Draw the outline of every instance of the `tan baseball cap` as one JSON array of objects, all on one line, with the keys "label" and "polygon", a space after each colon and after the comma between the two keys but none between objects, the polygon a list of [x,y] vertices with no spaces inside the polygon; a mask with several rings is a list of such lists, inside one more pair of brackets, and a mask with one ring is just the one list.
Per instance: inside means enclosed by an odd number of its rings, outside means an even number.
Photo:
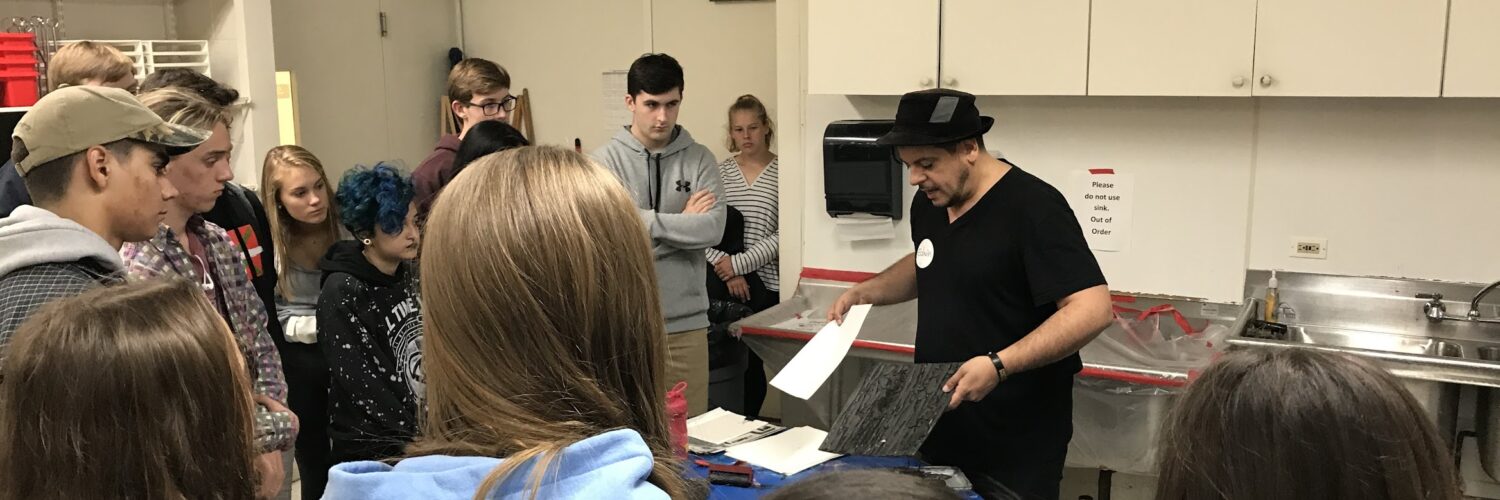
[{"label": "tan baseball cap", "polygon": [[23,177],[38,165],[101,145],[124,139],[130,139],[167,146],[169,154],[184,154],[202,143],[211,135],[211,131],[167,123],[125,90],[98,86],[71,86],[52,91],[42,98],[22,117],[15,128],[13,136],[24,144],[27,154],[16,161],[16,169]]}]

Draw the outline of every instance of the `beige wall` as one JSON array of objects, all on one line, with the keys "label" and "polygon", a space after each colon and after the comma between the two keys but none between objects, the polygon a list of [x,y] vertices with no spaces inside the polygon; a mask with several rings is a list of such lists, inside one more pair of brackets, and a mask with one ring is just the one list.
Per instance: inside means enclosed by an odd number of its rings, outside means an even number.
[{"label": "beige wall", "polygon": [[195,0],[180,3],[175,10],[176,30],[179,38],[208,40],[210,45],[210,61],[213,78],[238,90],[242,101],[248,103],[232,131],[235,150],[231,158],[236,182],[253,187],[259,184],[259,166],[266,151],[279,143],[274,70],[275,66],[269,0]]},{"label": "beige wall", "polygon": [[[125,39],[163,39],[169,34],[164,0],[65,0],[59,13],[64,22],[65,37],[69,39],[97,39],[102,40]],[[2,0],[0,4],[0,22],[13,17],[32,16],[55,17],[51,0]],[[9,26],[7,21],[0,29]]]},{"label": "beige wall", "polygon": [[[301,143],[321,159],[333,183],[351,167],[389,160],[410,172],[430,153],[439,136],[439,96],[445,92],[448,48],[458,44],[456,5],[428,0],[271,0],[274,30],[276,69],[294,73]],[[383,10],[388,16],[388,36],[380,35],[378,17]]]},{"label": "beige wall", "polygon": [[727,109],[739,95],[754,94],[765,103],[774,120],[777,100],[774,2],[712,2],[705,0],[653,0],[652,5],[654,51],[669,53],[684,66],[687,90],[679,121],[692,132],[697,141],[709,147],[719,159],[727,158]]},{"label": "beige wall", "polygon": [[[609,140],[600,74],[606,71],[627,69],[635,58],[648,51],[667,52],[683,63],[687,90],[679,122],[721,159],[728,155],[724,142],[725,111],[736,96],[753,92],[774,109],[776,98],[776,81],[774,3],[758,1],[717,3],[706,0],[562,0],[545,2],[480,0],[463,2],[464,45],[468,56],[489,58],[508,68],[513,77],[513,93],[528,88],[533,100],[535,134],[538,142],[571,145],[574,138],[580,138],[588,152]],[[624,106],[622,95],[608,105]]]},{"label": "beige wall", "polygon": [[609,137],[604,130],[604,109],[601,104],[601,73],[608,70],[625,69],[633,58],[648,50],[647,17],[639,1],[613,0],[557,0],[542,2],[519,0],[462,1],[463,45],[467,56],[490,59],[505,67],[512,75],[513,93],[529,88],[532,101],[534,134],[539,143],[571,144],[574,138],[581,138],[586,152],[602,144]]}]

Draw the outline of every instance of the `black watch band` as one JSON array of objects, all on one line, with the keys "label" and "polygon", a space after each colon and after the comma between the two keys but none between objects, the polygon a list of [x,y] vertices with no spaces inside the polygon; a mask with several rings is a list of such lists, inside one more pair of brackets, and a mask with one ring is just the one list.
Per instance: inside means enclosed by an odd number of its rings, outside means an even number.
[{"label": "black watch band", "polygon": [[988,356],[1001,382],[1005,381],[1008,377],[1008,373],[1003,363],[998,355],[998,352],[990,352]]}]

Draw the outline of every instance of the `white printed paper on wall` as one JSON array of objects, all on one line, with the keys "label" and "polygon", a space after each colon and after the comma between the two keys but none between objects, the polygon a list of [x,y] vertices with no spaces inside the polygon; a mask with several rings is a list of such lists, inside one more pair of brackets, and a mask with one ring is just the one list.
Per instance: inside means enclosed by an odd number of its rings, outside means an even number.
[{"label": "white printed paper on wall", "polygon": [[604,126],[607,140],[612,137],[623,127],[631,124],[632,116],[625,104],[624,99],[627,94],[627,70],[616,70],[603,72],[601,82],[601,102],[604,113]]},{"label": "white printed paper on wall", "polygon": [[1134,199],[1134,174],[1117,172],[1112,169],[1091,169],[1073,173],[1070,204],[1077,217],[1090,248],[1096,251],[1121,252],[1129,249]]}]

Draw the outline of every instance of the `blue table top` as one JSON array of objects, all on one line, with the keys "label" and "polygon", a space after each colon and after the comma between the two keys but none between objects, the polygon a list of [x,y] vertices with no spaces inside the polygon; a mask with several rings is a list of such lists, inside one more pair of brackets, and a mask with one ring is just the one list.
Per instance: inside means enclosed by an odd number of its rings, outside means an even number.
[{"label": "blue table top", "polygon": [[[709,500],[754,499],[782,485],[797,481],[819,473],[850,469],[863,469],[880,468],[889,469],[922,466],[926,464],[914,458],[901,457],[842,456],[796,474],[788,476],[757,466],[752,466],[759,488],[746,488],[724,485],[711,485]],[[702,477],[707,477],[707,467],[697,464],[697,460],[718,464],[734,464],[735,460],[721,453],[707,456],[692,455],[692,472]],[[982,498],[972,492],[965,492],[965,498],[978,500]]]}]

